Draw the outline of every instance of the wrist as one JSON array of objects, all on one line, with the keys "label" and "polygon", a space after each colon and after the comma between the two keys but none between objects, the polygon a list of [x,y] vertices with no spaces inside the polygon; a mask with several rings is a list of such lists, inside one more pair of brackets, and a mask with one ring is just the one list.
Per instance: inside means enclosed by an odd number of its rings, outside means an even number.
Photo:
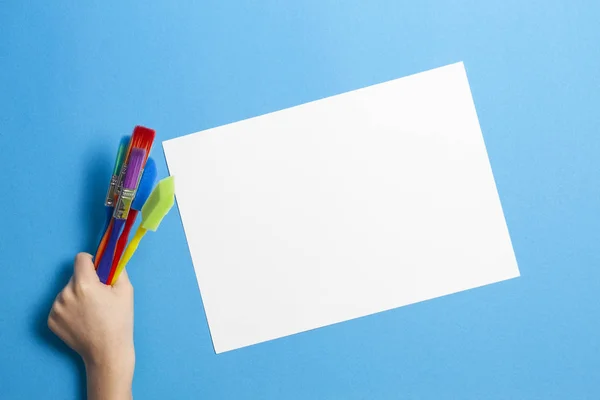
[{"label": "wrist", "polygon": [[133,375],[135,363],[135,352],[133,348],[129,349],[125,349],[117,352],[98,352],[82,358],[86,367],[86,371],[105,374],[114,372],[123,375]]},{"label": "wrist", "polygon": [[86,369],[88,392],[88,398],[101,400],[106,399],[131,399],[131,392],[135,361],[135,357],[133,352],[130,354],[121,354],[120,357],[98,357],[91,359],[84,360]]}]

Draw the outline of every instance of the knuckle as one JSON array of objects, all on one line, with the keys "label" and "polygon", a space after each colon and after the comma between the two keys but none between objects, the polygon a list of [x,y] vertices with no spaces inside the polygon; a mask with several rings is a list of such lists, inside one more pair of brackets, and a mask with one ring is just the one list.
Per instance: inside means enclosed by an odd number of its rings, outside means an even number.
[{"label": "knuckle", "polygon": [[83,295],[87,294],[90,290],[91,289],[89,283],[84,281],[77,281],[74,286],[74,288],[75,292],[79,295]]},{"label": "knuckle", "polygon": [[74,294],[71,288],[69,287],[68,287],[62,290],[57,297],[57,301],[62,305],[65,305],[72,301]]},{"label": "knuckle", "polygon": [[64,306],[60,301],[55,301],[51,309],[50,313],[50,317],[54,318],[59,315],[63,312]]},{"label": "knuckle", "polygon": [[56,332],[57,324],[54,313],[51,312],[48,317],[47,321],[47,325],[48,327],[52,332]]}]

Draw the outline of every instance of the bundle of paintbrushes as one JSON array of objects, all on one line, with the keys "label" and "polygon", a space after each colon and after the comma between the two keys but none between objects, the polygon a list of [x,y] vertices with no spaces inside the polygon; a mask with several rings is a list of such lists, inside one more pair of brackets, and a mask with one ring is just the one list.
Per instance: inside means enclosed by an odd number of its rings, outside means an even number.
[{"label": "bundle of paintbrushes", "polygon": [[[136,126],[131,137],[123,137],[120,143],[108,191],[105,200],[106,220],[101,241],[98,247],[94,261],[98,276],[102,282],[108,285],[114,284],[137,248],[142,238],[148,230],[155,231],[164,217],[174,204],[174,182],[172,177],[165,178],[155,186],[157,174],[156,164],[149,156],[155,137],[155,131],[141,126]],[[142,216],[141,222],[132,240],[128,243],[130,232],[140,211]]]}]

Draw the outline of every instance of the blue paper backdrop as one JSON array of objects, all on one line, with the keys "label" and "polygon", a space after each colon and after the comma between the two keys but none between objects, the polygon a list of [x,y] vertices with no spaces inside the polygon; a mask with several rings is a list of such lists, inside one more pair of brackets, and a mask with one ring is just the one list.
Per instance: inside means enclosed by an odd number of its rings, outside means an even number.
[{"label": "blue paper backdrop", "polygon": [[[80,363],[44,326],[52,299],[68,277],[75,252],[93,251],[102,220],[102,201],[119,138],[139,123],[155,128],[163,140],[463,60],[466,68],[522,275],[516,279],[216,356],[213,351],[198,288],[177,210],[167,217],[158,233],[147,237],[129,270],[136,289],[135,330],[137,357],[134,396],[143,399],[600,399],[600,251],[600,184],[600,1],[495,1],[303,0],[109,1],[0,1],[0,316],[0,399],[80,399],[85,384]],[[153,149],[161,177],[167,173],[161,146]]]}]

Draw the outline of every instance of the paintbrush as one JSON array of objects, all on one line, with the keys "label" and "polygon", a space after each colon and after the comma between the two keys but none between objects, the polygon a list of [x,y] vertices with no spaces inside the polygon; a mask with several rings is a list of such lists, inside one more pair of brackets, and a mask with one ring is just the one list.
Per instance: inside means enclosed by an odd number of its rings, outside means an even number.
[{"label": "paintbrush", "polygon": [[174,204],[174,192],[175,190],[173,177],[167,177],[159,182],[142,208],[141,212],[142,216],[142,221],[135,234],[125,251],[115,271],[111,284],[113,284],[117,281],[119,276],[137,249],[141,240],[148,231],[156,231],[164,218]]},{"label": "paintbrush", "polygon": [[156,164],[152,158],[148,158],[129,213],[125,225],[117,243],[110,274],[106,283],[110,284],[115,271],[128,240],[130,233],[138,214],[149,197],[156,181],[157,173],[157,169]]},{"label": "paintbrush", "polygon": [[105,201],[105,207],[107,215],[105,224],[102,232],[106,231],[111,220],[114,209],[115,199],[120,173],[126,157],[130,140],[130,136],[123,136],[120,142],[111,178]]},{"label": "paintbrush", "polygon": [[[152,147],[155,136],[155,131],[151,129],[140,126],[135,126],[129,145],[126,156],[117,181],[117,188],[114,201],[122,190],[122,183],[125,176],[131,150],[136,147],[144,149],[146,152],[146,160]],[[111,218],[109,225],[105,231],[97,250],[94,262],[95,268],[97,269],[102,257],[112,229],[113,219]]]},{"label": "paintbrush", "polygon": [[127,166],[127,171],[123,183],[123,188],[119,196],[114,210],[112,228],[104,253],[98,267],[97,273],[102,283],[106,283],[111,269],[114,253],[117,241],[124,225],[131,207],[132,202],[135,196],[136,189],[142,170],[143,165],[146,158],[146,151],[135,146],[130,153]]}]

